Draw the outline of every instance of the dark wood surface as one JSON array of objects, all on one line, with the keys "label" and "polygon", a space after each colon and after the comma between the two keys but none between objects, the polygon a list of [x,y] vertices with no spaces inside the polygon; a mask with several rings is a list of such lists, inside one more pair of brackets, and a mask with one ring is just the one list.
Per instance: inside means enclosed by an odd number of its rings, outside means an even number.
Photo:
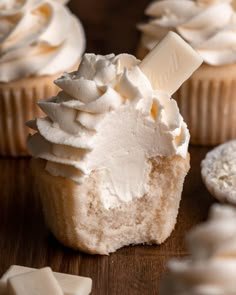
[{"label": "dark wood surface", "polygon": [[[200,175],[200,163],[209,149],[198,147],[190,147],[191,159],[191,169],[185,181],[178,222],[172,235],[162,246],[134,246],[126,247],[109,256],[93,256],[80,253],[64,247],[58,243],[48,231],[44,223],[39,200],[34,196],[29,166],[30,160],[26,158],[16,159],[0,158],[0,276],[7,270],[10,265],[15,264],[38,268],[48,265],[55,271],[88,276],[93,279],[93,295],[119,294],[126,295],[145,294],[150,295],[159,293],[159,281],[165,269],[166,260],[174,256],[178,257],[187,255],[184,243],[184,235],[191,227],[206,218],[209,207],[214,201],[203,185]],[[84,24],[88,40],[87,45],[87,51],[101,54],[126,52],[134,53],[139,36],[135,28],[136,23],[143,19],[143,11],[148,2],[144,0],[81,0],[70,1],[69,7],[80,17]]]}]

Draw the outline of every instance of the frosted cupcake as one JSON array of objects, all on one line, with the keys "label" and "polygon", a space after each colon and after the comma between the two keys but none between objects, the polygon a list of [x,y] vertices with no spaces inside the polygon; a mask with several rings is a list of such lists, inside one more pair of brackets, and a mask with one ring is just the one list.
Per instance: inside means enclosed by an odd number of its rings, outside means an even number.
[{"label": "frosted cupcake", "polygon": [[80,22],[64,5],[66,1],[52,0],[44,0],[32,1],[28,0],[20,1],[14,0],[12,1],[4,0],[0,2],[0,155],[10,155],[15,156],[27,154],[26,145],[26,138],[28,131],[24,125],[26,121],[40,115],[40,112],[36,105],[36,101],[56,94],[59,90],[52,82],[65,71],[77,67],[85,46],[85,41],[84,32]]},{"label": "frosted cupcake", "polygon": [[168,266],[169,273],[163,282],[160,294],[165,295],[232,295],[236,294],[236,287],[235,283],[236,279],[236,211],[233,207],[227,206],[215,205],[211,208],[209,220],[193,229],[187,236],[187,241],[190,257],[185,259],[177,260],[176,259],[169,261]]},{"label": "frosted cupcake", "polygon": [[236,17],[233,5],[233,1],[227,0],[210,0],[206,1],[202,0],[195,1],[187,0],[167,0],[154,2],[147,8],[146,13],[151,18],[149,22],[138,27],[143,33],[137,55],[141,58],[152,49],[169,30],[175,31],[200,53],[204,60],[204,63],[194,74],[179,90],[175,95],[177,101],[181,112],[187,123],[191,134],[191,143],[206,145],[214,145],[236,137],[236,118],[235,114],[236,110],[236,54],[235,50],[236,40]]},{"label": "frosted cupcake", "polygon": [[[156,90],[156,83],[162,84],[163,89],[169,89],[171,93],[181,79],[186,79],[190,72],[198,67],[201,61],[194,51],[176,34],[169,34],[163,43],[141,62],[131,55],[126,54],[101,56],[87,53],[83,58],[78,71],[64,75],[54,82],[63,90],[56,96],[38,104],[48,117],[36,119],[28,124],[38,133],[29,137],[28,147],[33,156],[33,170],[35,178],[35,186],[40,194],[47,224],[56,237],[66,245],[89,253],[108,254],[125,245],[144,243],[160,244],[169,236],[175,225],[184,179],[189,168],[189,158],[188,153],[189,133],[187,127],[180,114],[175,100],[166,92]],[[180,62],[182,58],[190,58],[192,66],[191,70],[183,63],[184,72],[173,72],[179,74],[175,80],[169,74],[169,84],[165,76],[165,70],[171,73],[172,63],[168,64],[172,56],[172,48],[175,48],[176,60]],[[158,73],[154,74],[156,67],[150,67],[158,60],[162,61],[166,58],[165,68]],[[171,54],[165,55],[169,49]]]}]

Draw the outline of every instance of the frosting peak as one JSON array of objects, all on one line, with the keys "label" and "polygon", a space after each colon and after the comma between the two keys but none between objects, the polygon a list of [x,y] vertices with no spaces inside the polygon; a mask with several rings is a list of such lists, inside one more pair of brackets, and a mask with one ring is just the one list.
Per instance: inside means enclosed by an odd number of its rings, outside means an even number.
[{"label": "frosting peak", "polygon": [[233,63],[236,62],[236,55],[235,51],[236,45],[236,15],[233,7],[234,3],[230,0],[200,0],[196,1],[188,0],[163,0],[152,3],[146,10],[146,14],[150,16],[151,20],[146,24],[139,25],[139,29],[143,32],[142,45],[151,50],[169,30],[175,31],[190,44],[193,48],[197,50],[203,58],[205,63],[216,66]]},{"label": "frosting peak", "polygon": [[[218,205],[214,205],[211,209],[209,219],[206,223],[198,226],[189,233],[187,237],[187,243],[191,257],[183,260],[171,260],[168,265],[169,271],[170,271],[168,283],[163,285],[163,292],[160,294],[175,294],[214,295],[232,295],[236,293],[236,288],[235,284],[236,278],[236,211],[233,207]],[[168,290],[169,286],[167,284],[172,285],[172,290]]]},{"label": "frosting peak", "polygon": [[78,19],[75,18],[68,9],[64,5],[69,1],[49,0],[14,0],[4,1],[0,5],[0,82],[6,82],[28,76],[52,75],[61,72],[70,68],[76,64],[84,51],[85,41],[83,28]]},{"label": "frosting peak", "polygon": [[80,184],[92,171],[96,170],[107,179],[107,183],[101,184],[102,194],[102,202],[106,208],[118,206],[121,201],[130,201],[134,196],[142,197],[145,193],[146,189],[143,184],[148,176],[150,171],[149,159],[156,156],[165,156],[170,157],[176,155],[186,157],[189,139],[189,132],[179,112],[176,102],[165,93],[153,89],[148,79],[138,66],[140,62],[134,56],[123,54],[117,56],[113,54],[105,56],[90,54],[85,54],[77,71],[65,74],[55,82],[62,90],[58,95],[47,100],[39,102],[40,108],[46,113],[47,117],[43,119],[37,119],[29,125],[38,132],[29,138],[28,147],[33,156],[47,160],[46,170],[53,175],[63,176]]}]

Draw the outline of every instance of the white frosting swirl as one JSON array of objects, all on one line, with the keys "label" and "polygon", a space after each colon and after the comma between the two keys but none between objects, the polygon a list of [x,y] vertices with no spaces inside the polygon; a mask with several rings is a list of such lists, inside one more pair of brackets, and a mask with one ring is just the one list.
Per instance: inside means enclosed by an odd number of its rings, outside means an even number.
[{"label": "white frosting swirl", "polygon": [[52,75],[69,69],[77,64],[85,48],[85,41],[84,32],[81,24],[64,5],[69,1],[63,0],[0,0],[0,82],[6,82],[29,76]]},{"label": "white frosting swirl", "polygon": [[190,254],[191,254],[190,258],[182,260],[171,260],[168,265],[169,271],[170,271],[168,280],[163,286],[161,294],[172,295],[172,294],[179,295],[187,294],[190,295],[231,295],[236,294],[236,211],[233,207],[220,205],[216,204],[211,208],[209,220],[205,223],[192,230],[187,237],[187,242]]},{"label": "white frosting swirl", "polygon": [[139,25],[139,29],[143,32],[142,42],[143,46],[150,50],[157,44],[168,31],[175,31],[191,45],[196,50],[200,53],[204,60],[204,62],[210,65],[218,66],[236,62],[236,15],[231,0],[199,0],[195,1],[191,0],[163,0],[152,3],[146,10],[146,14],[153,18],[146,24]]},{"label": "white frosting swirl", "polygon": [[98,170],[107,177],[107,183],[104,183],[103,192],[103,202],[106,207],[118,206],[120,201],[129,201],[135,196],[142,197],[146,190],[144,186],[145,180],[149,173],[148,159],[157,156],[170,156],[179,155],[186,158],[189,139],[189,132],[179,112],[176,102],[163,92],[153,90],[150,82],[138,67],[139,61],[133,56],[127,54],[102,56],[90,54],[86,54],[83,58],[78,71],[69,74],[65,74],[55,82],[63,91],[55,97],[39,103],[40,108],[46,113],[48,117],[31,122],[30,126],[39,132],[28,139],[28,148],[34,157],[47,160],[46,169],[51,174],[69,178],[79,183],[94,170]]}]

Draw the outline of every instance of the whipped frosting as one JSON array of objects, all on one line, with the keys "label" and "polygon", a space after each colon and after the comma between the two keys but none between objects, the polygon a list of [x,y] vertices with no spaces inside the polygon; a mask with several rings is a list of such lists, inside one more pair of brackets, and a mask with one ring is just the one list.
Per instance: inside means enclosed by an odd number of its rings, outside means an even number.
[{"label": "whipped frosting", "polygon": [[85,38],[83,29],[79,20],[64,5],[69,1],[63,0],[0,0],[0,82],[7,82],[21,78],[30,76],[53,75],[69,69],[77,64],[85,48]]},{"label": "whipped frosting", "polygon": [[195,1],[189,0],[164,0],[151,3],[146,10],[146,14],[151,17],[149,22],[138,26],[143,33],[142,40],[142,45],[149,50],[150,50],[165,36],[167,32],[171,30],[176,32],[192,46],[203,58],[205,63],[215,66],[225,65],[236,62],[236,14],[234,10],[235,1],[227,0],[199,0]]},{"label": "whipped frosting", "polygon": [[39,131],[28,139],[28,148],[34,157],[47,160],[46,170],[53,175],[65,177],[81,184],[93,171],[97,171],[103,178],[107,179],[106,183],[101,184],[102,191],[101,195],[103,204],[107,208],[118,206],[123,201],[129,201],[136,197],[142,197],[146,191],[145,185],[151,169],[149,159],[156,156],[164,156],[168,157],[179,155],[186,158],[189,140],[189,131],[179,112],[177,104],[168,94],[152,89],[151,83],[137,65],[141,62],[133,56],[127,54],[102,56],[91,54],[85,54],[77,71],[65,74],[55,82],[62,90],[57,96],[44,101],[39,102],[40,108],[47,114],[47,118],[39,118],[29,123],[30,127]]},{"label": "whipped frosting", "polygon": [[182,295],[186,294],[191,295],[231,295],[236,294],[236,212],[235,208],[216,204],[211,208],[210,213],[209,220],[193,229],[187,236],[187,243],[190,254],[189,258],[181,260],[172,260],[168,263],[169,275],[167,281],[163,285],[161,295]]}]

